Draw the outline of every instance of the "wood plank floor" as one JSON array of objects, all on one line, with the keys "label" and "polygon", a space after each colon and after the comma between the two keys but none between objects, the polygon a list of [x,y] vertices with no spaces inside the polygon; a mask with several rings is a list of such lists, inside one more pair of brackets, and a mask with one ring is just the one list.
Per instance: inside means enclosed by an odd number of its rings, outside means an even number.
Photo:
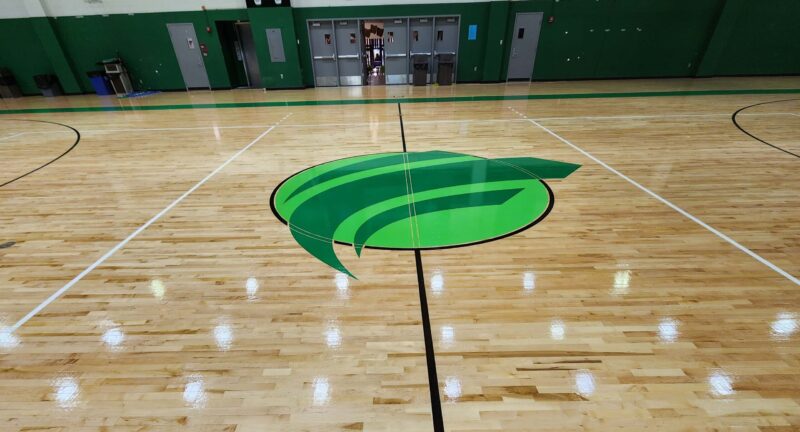
[{"label": "wood plank floor", "polygon": [[[0,115],[0,184],[17,178],[63,154],[75,141],[74,127],[82,135],[78,144],[58,161],[0,188],[0,243],[15,242],[0,253],[0,430],[385,431],[432,431],[433,421],[415,261],[412,251],[365,250],[364,255],[340,254],[358,279],[350,279],[316,260],[299,246],[270,210],[269,195],[282,180],[308,167],[344,157],[403,150],[397,104],[310,106]],[[417,103],[403,104],[404,133],[408,151],[446,150],[493,158],[527,156],[581,164],[566,180],[549,181],[556,204],[544,222],[511,237],[470,247],[421,252],[445,431],[685,430],[800,431],[800,220],[800,149],[800,94],[764,94]],[[292,92],[228,91],[162,94],[126,102],[137,105],[264,101],[719,89],[799,88],[796,78],[622,81],[412,88],[324,89]],[[102,105],[94,95],[53,99],[27,98],[3,102],[2,109],[51,108]],[[632,181],[728,237],[728,241],[638,187]],[[730,116],[742,107],[786,99],[740,111],[738,125],[774,148],[737,130]],[[730,241],[764,259],[759,262]]]}]

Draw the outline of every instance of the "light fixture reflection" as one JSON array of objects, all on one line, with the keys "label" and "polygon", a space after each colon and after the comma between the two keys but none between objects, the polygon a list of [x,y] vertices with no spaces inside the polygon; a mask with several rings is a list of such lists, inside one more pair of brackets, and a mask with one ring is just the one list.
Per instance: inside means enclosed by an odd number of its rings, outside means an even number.
[{"label": "light fixture reflection", "polygon": [[658,335],[662,343],[672,343],[676,341],[679,335],[678,327],[679,323],[675,320],[671,318],[664,318],[659,322],[658,329]]},{"label": "light fixture reflection", "polygon": [[594,377],[590,371],[586,370],[581,370],[576,373],[575,378],[575,387],[579,395],[586,397],[591,396],[594,392],[596,387]]},{"label": "light fixture reflection", "polygon": [[443,391],[448,401],[457,401],[461,397],[462,393],[462,388],[460,380],[456,377],[452,376],[448,376],[445,381],[445,383]]},{"label": "light fixture reflection", "polygon": [[247,297],[249,301],[253,301],[258,299],[257,294],[260,286],[258,281],[255,277],[251,277],[246,280],[245,288],[246,288]]},{"label": "light fixture reflection", "polygon": [[453,345],[454,341],[454,327],[447,325],[449,326],[441,326],[441,333],[440,344],[444,347],[449,347]]},{"label": "light fixture reflection", "polygon": [[556,320],[551,321],[550,328],[550,336],[552,340],[563,340],[565,336],[565,326],[563,322],[559,319],[554,319]]},{"label": "light fixture reflection", "polygon": [[221,141],[221,137],[220,130],[218,126],[213,126],[213,131],[216,141]]},{"label": "light fixture reflection", "polygon": [[325,337],[326,343],[329,348],[336,349],[341,347],[342,341],[342,337],[340,328],[334,323],[330,323],[325,333]]},{"label": "light fixture reflection", "polygon": [[318,406],[323,406],[328,404],[330,400],[330,395],[331,389],[327,377],[318,377],[313,380],[312,386],[313,388],[313,405]]},{"label": "light fixture reflection", "polygon": [[337,288],[337,296],[341,299],[349,299],[349,279],[347,275],[338,271],[335,275],[335,284]]},{"label": "light fixture reflection", "polygon": [[708,379],[708,384],[712,395],[720,397],[727,396],[734,394],[735,392],[733,388],[733,381],[731,377],[723,371],[717,370],[712,372]]},{"label": "light fixture reflection", "polygon": [[207,400],[207,395],[205,389],[204,378],[200,375],[190,375],[183,391],[183,398],[186,403],[194,408],[200,408],[204,406]]},{"label": "light fixture reflection", "polygon": [[771,334],[776,339],[787,339],[798,330],[798,323],[795,314],[786,312],[782,312],[776,315],[776,320],[771,323]]},{"label": "light fixture reflection", "polygon": [[535,289],[535,273],[532,271],[528,271],[523,274],[523,289],[526,294],[532,293]]},{"label": "light fixture reflection", "polygon": [[444,289],[444,277],[441,270],[435,270],[431,279],[431,288],[434,295],[441,295]]},{"label": "light fixture reflection", "polygon": [[164,299],[166,289],[164,284],[161,280],[157,279],[152,279],[150,285],[150,289],[154,297],[160,301]]},{"label": "light fixture reflection", "polygon": [[222,351],[228,351],[232,346],[234,338],[233,330],[226,318],[221,318],[218,325],[213,330],[215,340],[219,350]]},{"label": "light fixture reflection", "polygon": [[115,350],[121,349],[125,338],[124,332],[118,327],[111,327],[104,332],[102,336],[102,340],[110,349]]},{"label": "light fixture reflection", "polygon": [[52,383],[54,390],[53,396],[59,407],[69,410],[77,406],[79,401],[80,390],[78,382],[74,377],[60,377],[55,379]]},{"label": "light fixture reflection", "polygon": [[621,270],[616,272],[614,278],[614,282],[611,293],[615,296],[628,295],[630,288],[630,284],[631,274],[630,270]]},{"label": "light fixture reflection", "polygon": [[0,328],[0,349],[9,350],[15,348],[19,345],[19,339],[13,332],[10,327],[3,326],[5,327]]}]

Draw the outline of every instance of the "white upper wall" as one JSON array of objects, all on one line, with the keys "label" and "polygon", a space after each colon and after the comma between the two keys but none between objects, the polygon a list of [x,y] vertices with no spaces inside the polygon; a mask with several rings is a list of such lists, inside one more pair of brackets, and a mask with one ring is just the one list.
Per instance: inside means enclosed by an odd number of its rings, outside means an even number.
[{"label": "white upper wall", "polygon": [[34,12],[29,15],[29,10],[37,9],[34,5],[26,5],[26,3],[40,4],[39,10],[43,9],[47,16],[53,17],[142,13],[188,11],[199,11],[203,5],[208,9],[242,9],[246,7],[245,0],[0,0],[0,19],[7,18],[23,18],[42,15]]},{"label": "white upper wall", "polygon": [[[199,11],[204,4],[208,9],[241,9],[246,7],[245,0],[0,0],[0,19],[9,18],[23,18],[41,16],[49,16],[53,17],[142,13],[188,11]],[[411,1],[395,0],[291,0],[292,6],[297,8],[320,7],[367,6],[398,4],[468,3],[491,1],[495,0],[415,0]]]}]

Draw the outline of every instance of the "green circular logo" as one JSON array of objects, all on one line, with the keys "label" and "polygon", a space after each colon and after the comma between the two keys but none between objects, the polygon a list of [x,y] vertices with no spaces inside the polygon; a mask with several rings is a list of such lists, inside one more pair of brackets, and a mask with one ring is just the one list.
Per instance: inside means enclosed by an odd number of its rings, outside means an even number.
[{"label": "green circular logo", "polygon": [[333,243],[352,245],[359,256],[365,248],[388,249],[430,249],[456,247],[485,242],[508,236],[534,225],[548,214],[553,204],[553,194],[543,179],[564,178],[577,169],[578,165],[528,157],[493,159],[442,151],[371,154],[332,161],[306,169],[284,180],[271,195],[271,206],[276,216],[287,225],[298,244],[318,259],[334,268],[353,276],[339,260],[334,251]]}]

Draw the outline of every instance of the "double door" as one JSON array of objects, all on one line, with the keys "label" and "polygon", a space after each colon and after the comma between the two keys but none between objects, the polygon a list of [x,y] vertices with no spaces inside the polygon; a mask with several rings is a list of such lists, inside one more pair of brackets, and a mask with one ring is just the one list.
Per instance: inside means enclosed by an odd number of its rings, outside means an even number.
[{"label": "double door", "polygon": [[[384,72],[387,84],[403,84],[410,83],[412,79],[414,56],[424,57],[428,67],[428,83],[435,81],[440,54],[457,55],[459,34],[459,17],[416,17],[383,19],[384,64],[385,68]],[[364,85],[365,81],[364,73],[365,67],[363,52],[364,37],[361,33],[362,22],[367,19],[349,19],[345,20],[312,20],[308,21],[310,45],[316,86]],[[373,22],[382,20],[368,19]]]},{"label": "double door", "polygon": [[363,85],[363,78],[362,38],[358,20],[346,20],[324,21],[309,21],[309,35],[316,86]]}]

